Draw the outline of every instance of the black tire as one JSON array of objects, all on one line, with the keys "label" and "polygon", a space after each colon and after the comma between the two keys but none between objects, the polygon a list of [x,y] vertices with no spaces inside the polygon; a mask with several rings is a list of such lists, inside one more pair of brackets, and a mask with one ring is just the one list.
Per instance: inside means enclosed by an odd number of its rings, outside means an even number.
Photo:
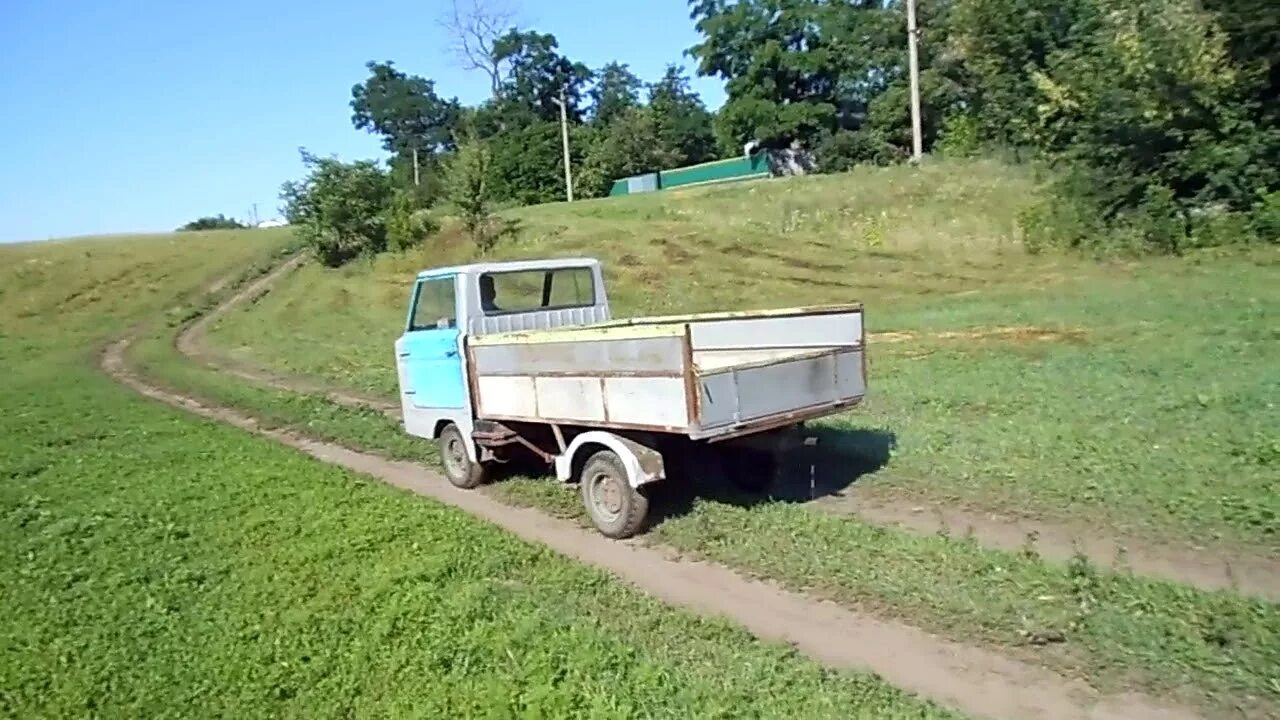
[{"label": "black tire", "polygon": [[466,450],[466,440],[461,431],[455,424],[450,423],[441,432],[439,438],[439,448],[445,476],[454,486],[465,489],[472,489],[484,483],[488,475],[487,470],[482,463],[471,461]]},{"label": "black tire", "polygon": [[605,536],[614,539],[621,539],[631,537],[641,530],[647,517],[649,502],[644,494],[631,486],[621,459],[613,451],[601,450],[592,455],[583,466],[579,479],[584,504],[595,526]]}]

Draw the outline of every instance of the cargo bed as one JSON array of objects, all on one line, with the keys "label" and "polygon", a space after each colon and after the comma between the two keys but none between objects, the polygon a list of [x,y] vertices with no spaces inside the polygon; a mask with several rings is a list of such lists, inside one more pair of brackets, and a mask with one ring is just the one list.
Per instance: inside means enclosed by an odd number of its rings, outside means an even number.
[{"label": "cargo bed", "polygon": [[578,327],[470,336],[466,347],[475,417],[499,421],[529,422],[680,433],[695,439],[718,440],[828,415],[855,405],[865,394],[864,336],[861,305],[635,319]]}]

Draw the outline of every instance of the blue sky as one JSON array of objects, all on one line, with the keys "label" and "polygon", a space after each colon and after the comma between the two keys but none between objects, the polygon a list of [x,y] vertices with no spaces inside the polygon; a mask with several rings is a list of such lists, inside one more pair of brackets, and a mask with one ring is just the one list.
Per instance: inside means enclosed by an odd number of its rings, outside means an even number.
[{"label": "blue sky", "polygon": [[[333,0],[191,3],[151,0],[116,0],[112,2],[0,0],[0,211],[0,242],[107,233],[169,230],[197,216],[221,213],[243,218],[255,202],[263,219],[277,215],[279,184],[302,174],[297,147],[350,159],[381,156],[376,139],[351,128],[349,102],[351,86],[363,79],[368,60],[392,60],[403,70],[436,80],[439,93],[473,104],[489,94],[485,75],[458,70],[436,21],[450,0],[340,2]],[[610,3],[582,0],[524,0],[518,3],[520,24],[557,35],[562,52],[595,68],[617,58],[648,82],[657,78],[668,61],[694,65],[682,52],[698,40],[684,0],[650,0]],[[716,79],[696,78],[693,85],[713,109],[723,101],[722,85]]]}]

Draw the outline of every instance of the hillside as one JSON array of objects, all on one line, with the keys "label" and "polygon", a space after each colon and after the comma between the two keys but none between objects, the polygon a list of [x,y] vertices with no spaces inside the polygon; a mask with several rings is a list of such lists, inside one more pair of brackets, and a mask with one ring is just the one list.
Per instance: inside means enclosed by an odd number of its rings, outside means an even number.
[{"label": "hillside", "polygon": [[[863,408],[832,423],[839,428],[881,428],[894,435],[896,448],[889,466],[859,481],[865,491],[1073,521],[1078,517],[1153,538],[1224,539],[1277,548],[1271,521],[1280,513],[1265,464],[1267,427],[1280,422],[1268,357],[1277,348],[1260,315],[1280,300],[1272,282],[1275,251],[1127,262],[1062,255],[1029,256],[1017,241],[1016,216],[1036,192],[1028,172],[985,161],[864,170],[852,174],[728,185],[511,211],[520,233],[494,252],[495,259],[587,255],[603,258],[615,314],[630,315],[862,301],[872,333],[871,399]],[[210,339],[238,359],[392,398],[397,390],[389,349],[402,328],[409,284],[418,270],[474,258],[463,237],[448,231],[426,247],[333,271],[308,265],[262,300],[216,327]],[[1224,474],[1222,456],[1234,458]]]}]

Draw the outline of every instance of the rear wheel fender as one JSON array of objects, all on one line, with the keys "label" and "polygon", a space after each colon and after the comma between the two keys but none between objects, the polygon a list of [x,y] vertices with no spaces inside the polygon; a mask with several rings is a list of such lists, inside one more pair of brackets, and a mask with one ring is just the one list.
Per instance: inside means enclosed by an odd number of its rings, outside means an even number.
[{"label": "rear wheel fender", "polygon": [[556,476],[563,481],[575,480],[574,470],[601,446],[615,453],[621,461],[626,471],[629,484],[634,488],[665,479],[665,465],[661,452],[633,440],[605,431],[588,431],[575,437],[563,453],[555,458]]}]

